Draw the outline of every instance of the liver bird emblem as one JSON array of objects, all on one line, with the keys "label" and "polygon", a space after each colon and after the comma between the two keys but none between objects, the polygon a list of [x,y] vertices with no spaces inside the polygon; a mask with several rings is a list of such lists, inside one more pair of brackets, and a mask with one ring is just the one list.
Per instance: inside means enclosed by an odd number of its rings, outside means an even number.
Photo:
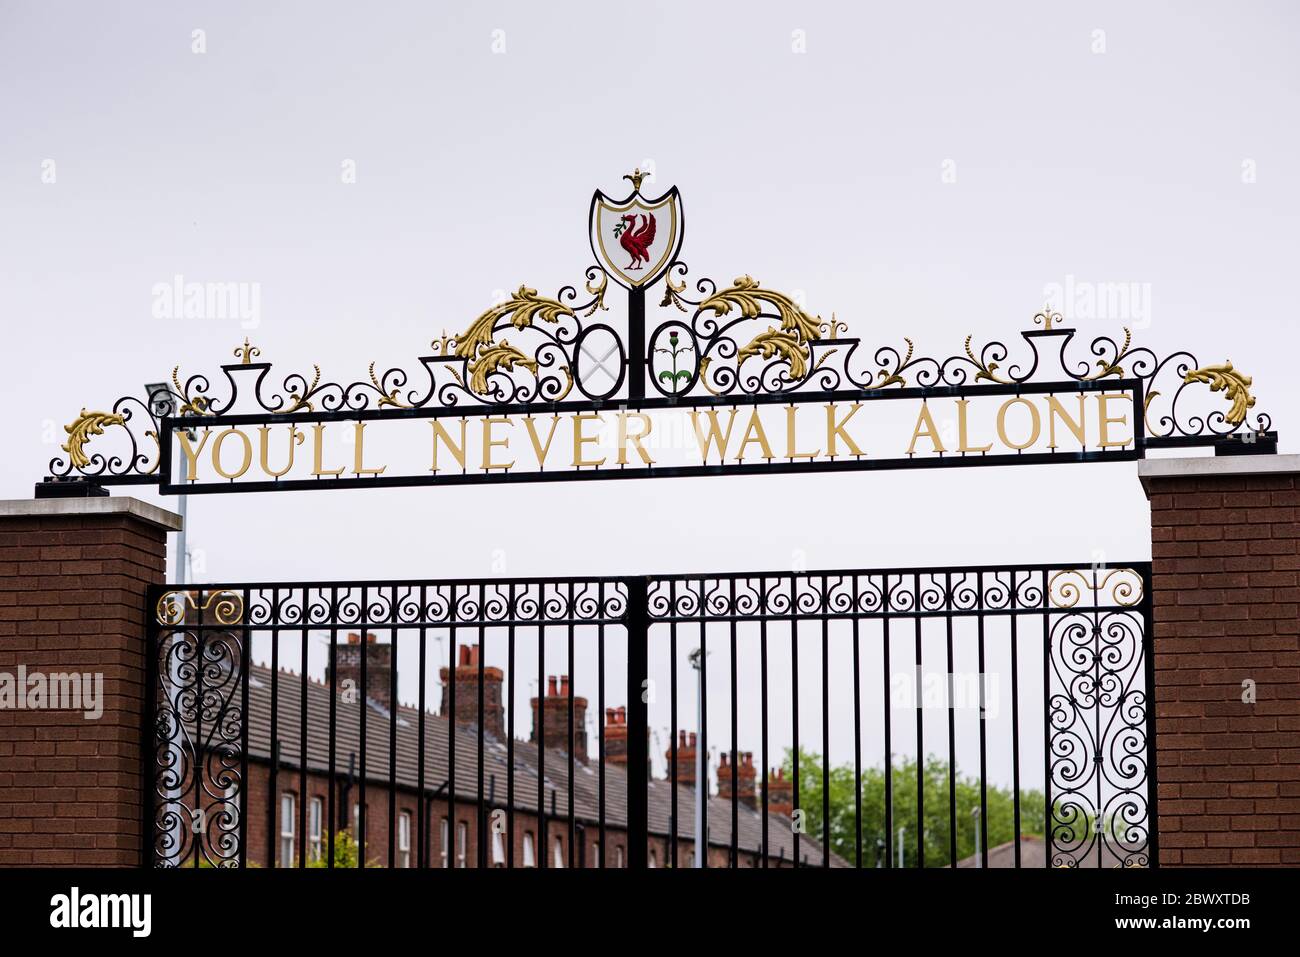
[{"label": "liver bird emblem", "polygon": [[636,214],[627,214],[622,216],[614,228],[614,236],[619,239],[620,244],[630,255],[630,262],[625,268],[629,271],[640,270],[650,261],[649,248],[655,239],[656,231],[656,221],[653,212],[640,216],[640,224]]}]

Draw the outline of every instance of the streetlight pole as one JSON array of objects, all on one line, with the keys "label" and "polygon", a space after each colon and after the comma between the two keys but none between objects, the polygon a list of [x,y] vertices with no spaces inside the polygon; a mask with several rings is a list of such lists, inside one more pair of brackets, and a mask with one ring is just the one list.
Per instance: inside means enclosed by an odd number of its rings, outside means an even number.
[{"label": "streetlight pole", "polygon": [[[707,852],[707,840],[705,811],[708,782],[705,761],[705,741],[700,741],[696,749],[695,827],[694,832],[695,859],[694,868],[704,868],[704,856]],[[703,648],[697,648],[688,655],[692,667],[697,671],[697,728],[703,730],[704,723]]]}]

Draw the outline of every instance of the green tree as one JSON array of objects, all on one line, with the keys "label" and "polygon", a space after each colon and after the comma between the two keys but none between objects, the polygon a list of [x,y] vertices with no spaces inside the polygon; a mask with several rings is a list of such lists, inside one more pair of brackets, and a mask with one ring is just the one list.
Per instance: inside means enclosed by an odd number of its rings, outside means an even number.
[{"label": "green tree", "polygon": [[[357,868],[360,857],[360,851],[359,844],[349,831],[345,829],[341,829],[334,834],[332,838],[334,850],[334,868]],[[323,850],[319,857],[309,857],[307,867],[312,868],[328,868],[329,864],[327,852]],[[378,867],[379,863],[375,860],[368,860],[365,867]]]},{"label": "green tree", "polygon": [[[904,827],[904,866],[917,867],[917,762],[911,758],[895,758],[892,768],[892,811],[893,835],[886,835],[885,806],[886,776],[883,767],[864,769],[861,780],[861,831],[864,867],[875,865],[880,847],[897,863],[897,830]],[[949,768],[947,762],[928,755],[923,770],[925,867],[942,867],[950,864]],[[830,842],[833,852],[853,863],[856,855],[854,769],[850,764],[829,768]],[[805,833],[820,841],[823,833],[823,784],[821,756],[800,748],[799,771],[799,806],[805,813]],[[958,774],[955,783],[955,816],[958,860],[976,853],[976,821],[971,811],[980,807],[980,780]],[[987,788],[987,819],[979,825],[987,827],[989,848],[1015,839],[1015,812],[1012,790],[990,784]],[[1043,835],[1044,799],[1041,790],[1020,791],[1020,826],[1022,835]],[[793,751],[787,748],[783,765],[787,779],[793,776]]]}]

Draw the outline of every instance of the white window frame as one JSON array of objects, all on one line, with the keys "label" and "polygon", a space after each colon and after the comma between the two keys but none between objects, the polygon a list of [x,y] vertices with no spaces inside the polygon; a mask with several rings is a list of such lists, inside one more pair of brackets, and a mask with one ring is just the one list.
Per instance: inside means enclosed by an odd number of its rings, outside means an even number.
[{"label": "white window frame", "polygon": [[319,797],[310,798],[308,818],[310,843],[309,848],[310,860],[321,860],[323,852],[323,800]]},{"label": "white window frame", "polygon": [[445,869],[450,866],[450,850],[449,846],[450,838],[450,828],[449,819],[445,816],[441,818],[440,831],[440,851],[441,867]]},{"label": "white window frame", "polygon": [[525,831],[523,837],[523,862],[522,866],[525,868],[534,868],[537,866],[536,861],[535,838],[531,831]]},{"label": "white window frame", "polygon": [[563,850],[563,842],[561,837],[556,836],[554,840],[554,845],[553,866],[556,868],[565,868],[565,856]]},{"label": "white window frame", "polygon": [[622,845],[616,845],[616,867],[621,869],[625,867],[624,850]]},{"label": "white window frame", "polygon": [[497,867],[506,867],[506,855],[503,834],[498,828],[492,827],[492,866]]},{"label": "white window frame", "polygon": [[285,791],[281,793],[280,808],[281,815],[280,830],[280,867],[294,867],[296,800],[294,792]]},{"label": "white window frame", "polygon": [[467,850],[468,824],[465,822],[457,822],[456,832],[457,842],[456,854],[458,867],[463,868],[467,867],[467,861],[466,854]]},{"label": "white window frame", "polygon": [[399,814],[398,824],[397,847],[397,865],[402,868],[411,868],[411,814],[405,810]]}]

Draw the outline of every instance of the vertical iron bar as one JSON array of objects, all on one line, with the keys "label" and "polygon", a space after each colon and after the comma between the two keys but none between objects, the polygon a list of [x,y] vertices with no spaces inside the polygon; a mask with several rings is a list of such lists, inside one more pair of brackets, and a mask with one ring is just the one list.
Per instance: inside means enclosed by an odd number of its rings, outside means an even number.
[{"label": "vertical iron bar", "polygon": [[574,621],[576,617],[575,594],[575,584],[571,581],[568,586],[567,662],[566,667],[569,687],[566,701],[567,709],[567,738],[565,750],[567,754],[567,802],[568,836],[567,846],[568,856],[568,867],[572,870],[576,865],[576,827],[574,802],[576,746],[574,720],[574,695],[576,687],[576,676],[574,672]]},{"label": "vertical iron bar", "polygon": [[[792,718],[792,767],[793,809],[797,813],[801,807],[800,780],[799,720],[798,671],[798,607],[796,578],[792,573],[789,577],[790,587],[791,660]],[[793,845],[792,866],[797,868],[801,865],[800,852],[800,832],[796,828],[793,832]]]},{"label": "vertical iron bar", "polygon": [[536,805],[538,821],[538,840],[536,846],[536,861],[539,869],[549,868],[548,820],[545,804],[545,707],[546,703],[545,664],[545,648],[546,626],[541,623],[546,613],[545,583],[539,583],[538,612],[537,697],[533,715],[534,733],[536,740],[538,764]]},{"label": "vertical iron bar", "polygon": [[1042,570],[1041,597],[1043,611],[1042,618],[1043,685],[1044,707],[1043,727],[1044,731],[1044,794],[1045,798],[1044,835],[1044,868],[1051,868],[1053,855],[1051,749],[1052,745],[1051,724],[1051,690],[1050,675],[1052,648],[1048,608],[1050,583],[1048,573]]},{"label": "vertical iron bar", "polygon": [[476,860],[478,868],[483,869],[489,867],[488,843],[490,828],[488,820],[488,810],[484,796],[485,770],[485,696],[486,638],[484,623],[486,618],[485,595],[486,585],[480,581],[478,592],[478,605],[477,710],[477,769]]},{"label": "vertical iron bar", "polygon": [[859,610],[859,578],[855,572],[852,576],[852,614],[853,697],[854,732],[854,801],[855,867],[859,869],[863,867],[862,833],[861,748],[861,706]]},{"label": "vertical iron bar", "polygon": [[645,287],[635,287],[628,290],[628,398],[634,402],[643,399],[646,394],[645,377],[647,354],[647,344],[645,340]]},{"label": "vertical iron bar", "polygon": [[419,621],[418,671],[419,675],[418,706],[419,715],[417,737],[418,754],[417,759],[417,865],[419,869],[428,868],[426,822],[426,804],[427,800],[425,776],[426,743],[427,669],[426,647],[427,643],[427,629],[425,624],[427,603],[427,587],[421,584],[420,589]]},{"label": "vertical iron bar", "polygon": [[889,575],[886,571],[883,576],[882,590],[883,668],[883,703],[885,766],[884,793],[885,810],[884,865],[886,869],[892,868],[894,855],[891,853],[894,839],[893,819],[892,768],[891,671],[890,644],[890,584]]},{"label": "vertical iron bar", "polygon": [[731,759],[731,802],[729,867],[733,869],[738,868],[738,853],[739,849],[738,834],[739,821],[738,776],[738,764],[740,757],[738,737],[738,709],[737,694],[738,690],[737,667],[737,637],[736,578],[731,578],[730,583],[730,707]]},{"label": "vertical iron bar", "polygon": [[328,735],[329,741],[328,770],[327,818],[323,825],[323,836],[327,844],[327,868],[334,869],[335,830],[337,823],[335,800],[336,796],[336,742],[337,720],[337,650],[338,586],[331,586],[331,601],[329,611],[330,630],[329,639],[329,704]]},{"label": "vertical iron bar", "polygon": [[[308,846],[307,823],[308,789],[307,782],[307,726],[308,720],[307,703],[309,691],[308,658],[309,645],[307,628],[303,627],[301,634],[301,676],[300,725],[298,827],[298,866],[304,869],[307,865],[307,852]],[[305,623],[308,613],[307,608],[310,589],[305,585],[302,590],[304,607],[303,618]]]},{"label": "vertical iron bar", "polygon": [[457,708],[456,704],[458,651],[457,646],[458,595],[456,585],[451,583],[449,603],[449,642],[447,683],[444,689],[444,696],[447,701],[448,739],[447,818],[446,841],[443,851],[447,857],[447,869],[455,869],[457,864],[457,845],[459,830],[456,815],[457,780],[456,771],[456,742]]},{"label": "vertical iron bar", "polygon": [[1159,834],[1157,759],[1156,734],[1156,696],[1153,614],[1152,609],[1152,568],[1150,564],[1144,564],[1138,568],[1142,576],[1143,597],[1140,610],[1143,627],[1143,642],[1146,720],[1147,830],[1147,867],[1159,868],[1159,856],[1158,852]]},{"label": "vertical iron bar", "polygon": [[926,761],[926,753],[923,740],[922,677],[922,658],[921,595],[919,581],[919,573],[914,573],[914,608],[916,615],[914,619],[915,635],[915,674],[914,678],[915,710],[917,741],[917,867],[924,870],[925,864],[924,777]]},{"label": "vertical iron bar", "polygon": [[830,804],[829,719],[829,639],[828,635],[829,625],[829,595],[830,585],[828,576],[823,575],[821,593],[821,697],[822,719],[822,807],[823,867],[829,868],[831,823]]},{"label": "vertical iron bar", "polygon": [[1022,833],[1021,812],[1019,738],[1018,643],[1018,626],[1016,573],[1013,568],[1009,573],[1011,582],[1010,609],[1010,629],[1012,696],[1012,737],[1013,783],[1014,853],[1014,867],[1018,869],[1022,866],[1021,853],[1021,839]]},{"label": "vertical iron bar", "polygon": [[955,700],[953,647],[953,597],[951,572],[946,572],[945,577],[945,589],[944,600],[945,606],[947,689],[948,719],[948,778],[949,800],[949,840],[950,866],[955,869],[958,861],[958,852],[956,804],[956,782],[957,772],[955,760]]},{"label": "vertical iron bar", "polygon": [[648,759],[648,711],[644,693],[648,676],[648,581],[644,576],[625,580],[629,598],[626,606],[628,649],[627,692],[628,700],[627,750],[628,754],[627,777],[628,784],[627,867],[636,871],[647,867]]},{"label": "vertical iron bar", "polygon": [[606,818],[606,774],[605,709],[605,623],[605,585],[602,580],[598,585],[598,604],[597,613],[598,627],[597,642],[598,698],[597,719],[598,727],[598,800],[599,860],[597,866],[602,869],[606,866],[607,853]]},{"label": "vertical iron bar", "polygon": [[389,708],[389,731],[388,754],[389,775],[388,798],[388,867],[393,870],[396,866],[396,796],[397,792],[396,777],[397,754],[396,745],[397,718],[399,705],[398,698],[398,648],[396,623],[400,618],[397,594],[397,587],[393,585],[390,606],[390,618],[394,624],[390,631]]},{"label": "vertical iron bar", "polygon": [[510,623],[507,630],[507,700],[508,704],[507,719],[507,832],[509,836],[507,843],[507,868],[511,869],[515,868],[515,838],[514,751],[515,729],[514,725],[515,709],[515,623],[517,616],[515,586],[512,582],[509,586],[508,597],[509,605],[507,617]]},{"label": "vertical iron bar", "polygon": [[670,764],[669,773],[671,785],[670,802],[670,827],[669,840],[670,866],[675,869],[679,866],[678,855],[679,804],[678,799],[678,684],[676,579],[669,579],[669,609],[670,705],[670,729],[669,752]]},{"label": "vertical iron bar", "polygon": [[369,615],[367,586],[362,585],[361,594],[360,617],[360,686],[358,698],[359,710],[359,739],[360,773],[358,783],[357,841],[358,845],[357,868],[364,868],[368,850],[367,831],[368,806],[366,797],[367,789],[367,756],[368,672],[369,642],[368,623]]},{"label": "vertical iron bar", "polygon": [[[278,679],[279,671],[279,646],[280,594],[278,588],[273,590],[273,612],[271,634],[272,645],[270,674],[271,688],[270,747],[271,761],[266,811],[268,839],[268,867],[274,869],[277,865],[279,845],[279,832],[278,821],[280,746],[278,719],[279,697]],[[280,861],[281,866],[287,862]],[[199,736],[198,741],[204,740]]]},{"label": "vertical iron bar", "polygon": [[769,746],[767,622],[769,611],[767,597],[767,578],[763,576],[760,580],[761,603],[759,624],[760,630],[760,701],[761,723],[761,759],[759,771],[762,777],[761,839],[760,837],[761,866],[766,869],[769,865],[770,850],[769,833]]},{"label": "vertical iron bar", "polygon": [[979,693],[980,808],[980,868],[987,867],[988,840],[987,781],[986,664],[985,656],[984,573],[977,570],[977,633]]},{"label": "vertical iron bar", "polygon": [[247,867],[249,777],[248,772],[248,758],[250,674],[252,651],[252,634],[248,622],[249,618],[250,588],[243,589],[242,640],[240,668],[241,678],[241,711],[240,715],[241,729],[241,766],[238,827],[238,861],[241,868]]}]

